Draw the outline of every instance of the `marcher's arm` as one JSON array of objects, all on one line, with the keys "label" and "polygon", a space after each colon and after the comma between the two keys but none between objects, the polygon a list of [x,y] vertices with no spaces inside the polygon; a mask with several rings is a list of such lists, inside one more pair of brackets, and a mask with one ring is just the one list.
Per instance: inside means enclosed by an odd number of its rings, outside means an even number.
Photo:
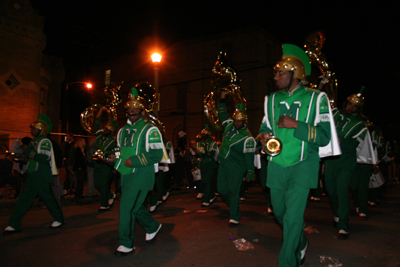
[{"label": "marcher's arm", "polygon": [[312,123],[308,123],[299,121],[297,127],[294,132],[294,137],[306,142],[320,146],[325,146],[331,141],[331,136],[330,119],[334,119],[329,116],[329,101],[325,94],[320,98],[319,109],[319,122],[315,127]]},{"label": "marcher's arm", "polygon": [[254,158],[255,154],[256,144],[255,140],[253,137],[249,137],[245,142],[245,147],[244,152],[246,168],[247,169],[245,178],[249,180],[254,180],[255,178],[254,174],[255,174]]}]

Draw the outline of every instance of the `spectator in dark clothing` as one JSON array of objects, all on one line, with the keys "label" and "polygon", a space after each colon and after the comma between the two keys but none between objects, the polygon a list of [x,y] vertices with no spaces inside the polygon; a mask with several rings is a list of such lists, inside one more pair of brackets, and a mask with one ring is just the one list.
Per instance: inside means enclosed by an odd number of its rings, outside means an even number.
[{"label": "spectator in dark clothing", "polygon": [[55,196],[60,204],[62,192],[63,187],[60,186],[60,175],[65,172],[65,167],[64,169],[63,163],[64,155],[60,144],[56,141],[50,135],[46,136],[49,138],[52,144],[54,153],[54,157],[58,172],[58,174],[57,175],[53,175],[53,191]]},{"label": "spectator in dark clothing", "polygon": [[78,138],[75,143],[73,147],[69,150],[68,165],[68,169],[70,173],[75,175],[77,183],[76,188],[74,199],[74,204],[78,204],[81,203],[83,196],[83,191],[86,172],[86,165],[84,148],[86,144],[85,143],[85,139],[81,138]]},{"label": "spectator in dark clothing", "polygon": [[[64,167],[68,166],[68,162],[69,152],[74,145],[75,141],[74,139],[74,135],[70,132],[66,137],[66,141],[64,141],[61,145],[63,150],[64,156]],[[70,173],[66,167],[66,178],[64,182],[64,191],[63,195],[64,195],[68,194],[68,190],[70,190],[71,195],[74,187],[75,188],[76,179],[74,174]]]}]

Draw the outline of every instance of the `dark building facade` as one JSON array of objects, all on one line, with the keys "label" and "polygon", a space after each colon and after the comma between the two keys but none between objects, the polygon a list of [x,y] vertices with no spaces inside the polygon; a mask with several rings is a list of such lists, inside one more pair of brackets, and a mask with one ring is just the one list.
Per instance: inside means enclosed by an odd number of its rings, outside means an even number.
[{"label": "dark building facade", "polygon": [[64,79],[64,69],[62,59],[46,56],[42,52],[46,45],[46,37],[43,32],[44,19],[32,7],[28,0],[0,0],[0,111],[2,115],[0,119],[0,132],[1,152],[15,139],[30,135],[29,125],[38,118],[38,113],[44,113],[51,118],[53,125],[53,132],[58,132],[59,122],[59,114],[61,91],[61,84]]},{"label": "dark building facade", "polygon": [[[158,81],[160,97],[160,108],[159,117],[165,126],[167,139],[172,141],[175,146],[177,145],[177,133],[182,130],[186,132],[188,141],[194,139],[208,122],[204,114],[203,101],[206,95],[215,90],[211,84],[211,73],[220,51],[226,51],[227,57],[240,78],[240,87],[247,101],[248,126],[254,136],[257,134],[263,115],[263,108],[264,96],[275,90],[275,83],[273,77],[273,67],[281,55],[281,43],[259,27],[250,27],[226,32],[222,34],[209,36],[177,43],[167,49],[157,52],[164,56],[158,66]],[[128,91],[137,83],[148,82],[154,84],[155,74],[154,65],[150,57],[153,51],[144,50],[136,54],[130,54],[102,64],[93,68],[91,73],[96,89],[91,99],[91,104],[100,103],[106,98],[102,88],[111,82],[119,84],[123,81],[121,89],[122,103],[117,106],[118,122],[120,128],[127,122],[122,104],[127,100]],[[220,137],[219,131],[213,131],[213,135]]]}]

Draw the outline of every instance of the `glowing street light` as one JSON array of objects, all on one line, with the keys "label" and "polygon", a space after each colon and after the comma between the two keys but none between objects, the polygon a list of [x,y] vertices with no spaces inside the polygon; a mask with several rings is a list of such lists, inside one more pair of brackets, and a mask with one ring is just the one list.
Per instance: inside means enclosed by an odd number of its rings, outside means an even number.
[{"label": "glowing street light", "polygon": [[161,61],[162,56],[160,54],[156,53],[151,56],[151,57],[154,64],[154,73],[155,71],[154,78],[154,85],[156,90],[157,98],[157,108],[155,111],[155,115],[158,116],[158,112],[160,108],[160,95],[158,89],[158,72],[159,70],[158,65]]},{"label": "glowing street light", "polygon": [[68,93],[69,85],[76,84],[85,84],[88,89],[90,89],[94,86],[91,83],[78,81],[77,82],[73,82],[69,83],[66,84],[66,94],[67,102],[66,100],[67,106],[67,115],[66,132],[68,136],[69,130],[69,100]]}]

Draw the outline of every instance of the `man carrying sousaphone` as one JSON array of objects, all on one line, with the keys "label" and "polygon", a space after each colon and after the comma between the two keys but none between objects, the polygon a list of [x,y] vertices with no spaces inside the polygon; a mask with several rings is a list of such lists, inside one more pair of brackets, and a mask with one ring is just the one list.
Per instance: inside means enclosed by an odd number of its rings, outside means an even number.
[{"label": "man carrying sousaphone", "polygon": [[203,202],[201,207],[208,207],[215,201],[216,197],[215,193],[212,186],[213,182],[216,178],[217,166],[216,158],[218,155],[218,148],[217,144],[211,137],[211,130],[207,124],[204,129],[200,132],[203,137],[198,143],[200,148],[200,152],[202,156],[200,163],[200,169],[201,177],[204,189],[204,193]]},{"label": "man carrying sousaphone", "polygon": [[333,120],[328,98],[325,93],[305,87],[306,75],[310,74],[311,68],[308,58],[304,51],[295,45],[283,44],[283,58],[274,66],[276,84],[280,90],[265,97],[265,114],[260,127],[261,142],[265,144],[266,140],[272,136],[278,137],[282,143],[282,151],[279,155],[268,156],[267,185],[270,189],[272,204],[276,218],[283,228],[283,243],[279,257],[279,267],[286,266],[290,267],[299,266],[303,264],[308,243],[303,232],[304,226],[304,216],[309,190],[317,187],[320,156],[319,148],[327,145],[334,140],[332,133],[334,129]]},{"label": "man carrying sousaphone", "polygon": [[255,144],[255,140],[252,136],[246,125],[247,116],[243,105],[239,104],[238,109],[233,114],[231,119],[226,111],[225,97],[229,93],[224,90],[221,94],[221,98],[219,105],[218,113],[224,129],[221,147],[219,153],[220,164],[218,169],[217,190],[224,202],[228,205],[230,214],[229,224],[232,226],[238,225],[241,217],[240,208],[240,191],[242,183],[244,177],[249,180],[253,180],[255,167],[254,164]]},{"label": "man carrying sousaphone", "polygon": [[117,146],[117,142],[114,136],[117,130],[117,125],[115,121],[108,122],[104,129],[101,128],[101,115],[103,111],[107,111],[107,107],[102,107],[99,111],[96,117],[95,122],[96,137],[95,144],[95,150],[99,150],[103,153],[102,158],[94,158],[95,165],[93,174],[95,187],[100,195],[100,207],[98,211],[101,212],[107,211],[111,208],[114,203],[115,196],[110,190],[110,180],[112,177],[114,169],[112,165],[110,165],[107,159],[107,156],[114,155],[114,150]]}]

